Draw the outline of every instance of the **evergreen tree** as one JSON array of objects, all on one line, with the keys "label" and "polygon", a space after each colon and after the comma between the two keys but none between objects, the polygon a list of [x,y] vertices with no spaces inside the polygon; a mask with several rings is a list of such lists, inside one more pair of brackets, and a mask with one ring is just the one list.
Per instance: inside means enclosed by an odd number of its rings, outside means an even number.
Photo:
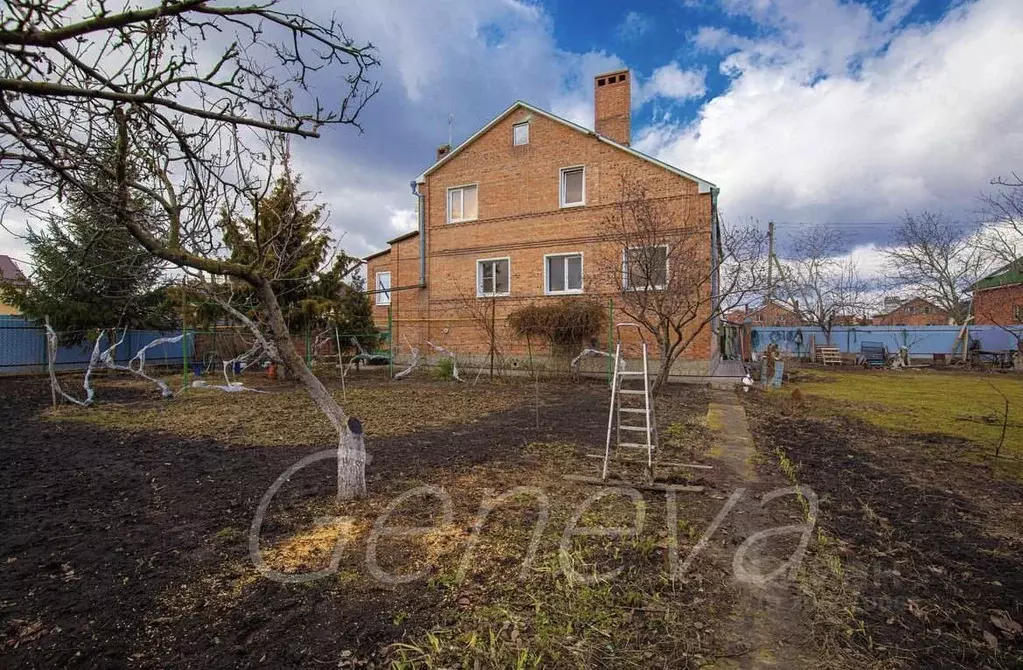
[{"label": "evergreen tree", "polygon": [[[100,197],[91,197],[80,191],[70,189],[60,210],[52,212],[42,228],[28,228],[26,241],[34,266],[34,273],[25,285],[5,287],[5,295],[28,317],[40,320],[47,316],[65,341],[78,342],[85,338],[88,330],[99,328],[166,328],[172,324],[161,281],[162,263],[146,251],[115,219],[117,203],[114,184],[102,173],[90,187]],[[129,215],[145,221],[148,228],[152,220],[151,211],[138,200],[128,202]]]},{"label": "evergreen tree", "polygon": [[300,178],[293,177],[286,165],[284,175],[279,178],[270,194],[253,205],[254,217],[237,217],[225,212],[222,221],[224,240],[231,253],[231,262],[250,264],[259,259],[259,271],[272,277],[271,282],[289,327],[296,330],[314,329],[328,325],[339,305],[340,292],[344,277],[351,273],[358,261],[339,251],[330,267],[325,269],[334,241],[324,221],[323,205],[310,205],[310,194],[299,190]]},{"label": "evergreen tree", "polygon": [[[352,278],[350,284],[342,284],[338,290],[339,302],[335,317],[335,324],[341,334],[355,335],[363,348],[370,351],[376,347],[379,341],[379,337],[372,315],[372,306],[369,295],[365,291],[365,281],[357,271]],[[341,343],[343,348],[348,348],[350,341]]]}]

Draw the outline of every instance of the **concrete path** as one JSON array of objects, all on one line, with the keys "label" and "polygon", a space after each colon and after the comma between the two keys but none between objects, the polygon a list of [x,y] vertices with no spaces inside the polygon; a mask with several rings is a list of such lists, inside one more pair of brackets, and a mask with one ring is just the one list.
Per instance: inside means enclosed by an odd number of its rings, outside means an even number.
[{"label": "concrete path", "polygon": [[[770,528],[799,523],[799,517],[794,518],[794,498],[771,503],[767,510],[759,504],[764,492],[789,485],[782,477],[768,474],[762,479],[757,472],[758,457],[746,413],[736,390],[714,389],[707,414],[707,423],[716,436],[710,455],[719,471],[717,478],[725,498],[742,488],[746,490],[721,526],[712,545],[719,548],[717,559],[733,577],[733,586],[738,594],[738,603],[732,614],[732,637],[738,641],[730,657],[717,659],[706,667],[718,669],[811,668],[818,665],[800,654],[798,642],[809,631],[801,625],[800,602],[795,583],[782,576],[760,587],[734,578],[733,562],[736,548],[753,534]],[[766,575],[788,558],[789,547],[782,549],[783,556],[772,555],[764,543],[757,543],[747,554],[746,569]]]}]

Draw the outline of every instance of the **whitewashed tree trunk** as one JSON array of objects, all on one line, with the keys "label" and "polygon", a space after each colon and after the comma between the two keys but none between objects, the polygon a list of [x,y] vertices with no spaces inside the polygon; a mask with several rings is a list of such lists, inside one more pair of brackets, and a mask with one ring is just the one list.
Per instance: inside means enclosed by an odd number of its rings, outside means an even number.
[{"label": "whitewashed tree trunk", "polygon": [[338,491],[337,496],[338,502],[363,497],[366,493],[365,473],[366,455],[364,440],[364,436],[360,422],[353,417],[348,419],[347,426],[348,430],[340,436],[338,450]]}]

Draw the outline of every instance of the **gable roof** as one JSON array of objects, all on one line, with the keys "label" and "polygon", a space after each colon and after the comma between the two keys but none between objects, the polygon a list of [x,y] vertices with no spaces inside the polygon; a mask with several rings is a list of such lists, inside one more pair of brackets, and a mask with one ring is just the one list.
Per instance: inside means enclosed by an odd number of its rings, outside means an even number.
[{"label": "gable roof", "polygon": [[878,317],[889,316],[913,303],[923,303],[939,311],[946,311],[932,302],[919,296],[915,296],[903,301],[889,311],[877,314]]},{"label": "gable roof", "polygon": [[22,282],[27,281],[25,277],[12,259],[8,256],[4,255],[0,255],[0,280],[15,282]]},{"label": "gable roof", "polygon": [[667,170],[697,183],[699,188],[699,193],[709,193],[716,192],[720,189],[712,183],[661,161],[631,147],[621,144],[595,132],[523,101],[518,100],[482,128],[463,142],[426,170],[416,178],[416,183],[423,183],[426,176],[433,172],[446,163],[481,136],[517,109],[525,109],[561,124],[583,134],[591,136],[602,142]]},{"label": "gable roof", "polygon": [[981,290],[1001,287],[1023,283],[1023,256],[1003,266],[986,277],[980,280],[973,286],[973,290]]}]

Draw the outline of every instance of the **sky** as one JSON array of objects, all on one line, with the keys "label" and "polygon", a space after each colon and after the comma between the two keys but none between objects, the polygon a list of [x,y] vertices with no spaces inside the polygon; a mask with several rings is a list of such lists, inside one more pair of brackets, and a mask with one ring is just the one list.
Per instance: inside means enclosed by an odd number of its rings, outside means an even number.
[{"label": "sky", "polygon": [[[633,72],[632,126],[634,147],[718,185],[725,224],[776,221],[783,250],[786,238],[810,223],[840,226],[849,233],[856,257],[876,266],[875,250],[906,211],[941,210],[967,225],[978,220],[978,195],[991,190],[990,179],[1023,167],[1023,0],[669,0],[641,2],[602,0],[348,0],[282,0],[282,7],[325,18],[335,12],[352,38],[375,44],[381,64],[374,74],[382,89],[361,114],[362,132],[346,126],[326,129],[319,140],[295,140],[292,149],[305,186],[330,208],[330,223],[347,252],[361,256],[386,247],[386,240],[415,227],[410,181],[432,163],[436,147],[452,138],[456,146],[519,98],[590,128],[593,124],[593,75],[624,66]],[[26,261],[24,247],[8,233],[0,232],[0,251]],[[331,81],[324,78],[317,93],[329,98]]]}]

